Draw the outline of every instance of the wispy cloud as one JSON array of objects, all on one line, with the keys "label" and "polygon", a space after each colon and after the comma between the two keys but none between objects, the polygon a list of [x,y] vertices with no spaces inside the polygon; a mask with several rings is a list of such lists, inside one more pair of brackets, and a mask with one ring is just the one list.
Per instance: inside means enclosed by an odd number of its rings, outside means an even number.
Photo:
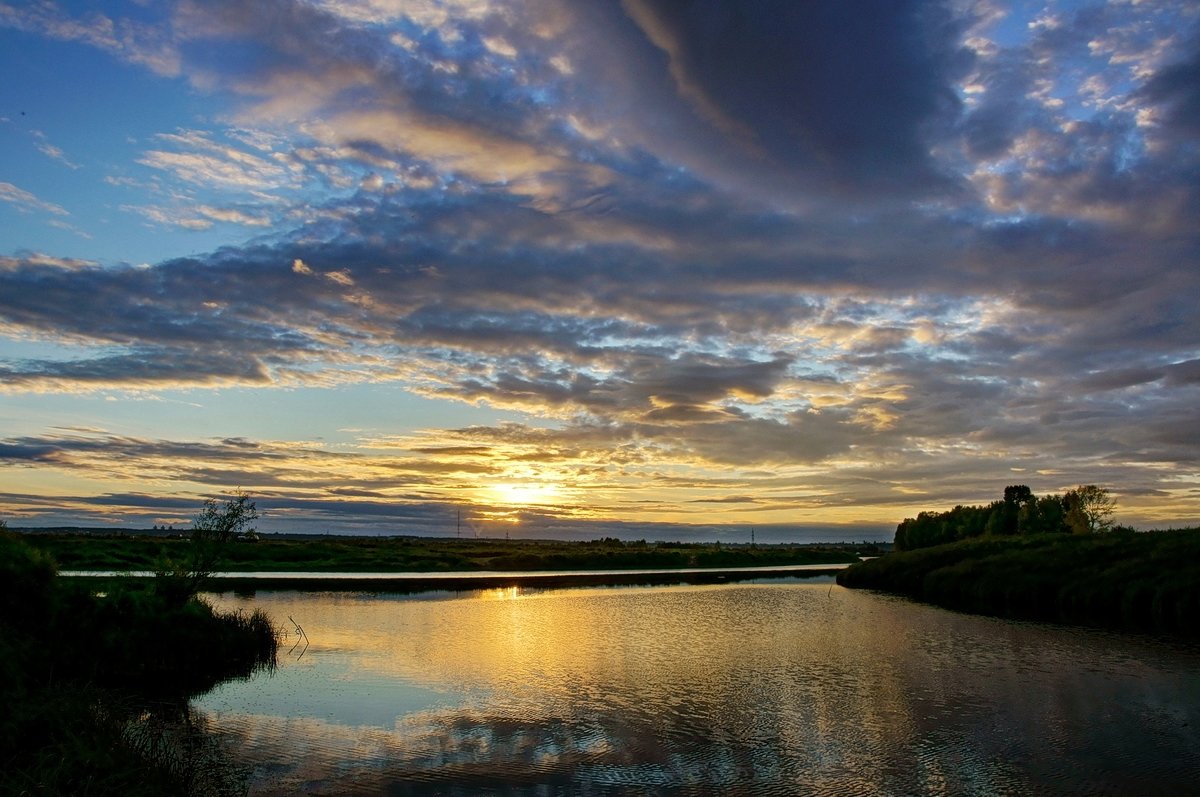
[{"label": "wispy cloud", "polygon": [[34,139],[34,144],[37,149],[48,157],[71,169],[79,169],[80,165],[70,160],[65,154],[62,149],[52,144],[43,132],[37,130],[30,132]]},{"label": "wispy cloud", "polygon": [[0,25],[38,33],[63,41],[80,42],[107,52],[123,60],[146,67],[160,75],[171,76],[179,74],[181,66],[179,54],[164,26],[140,22],[128,18],[114,19],[100,12],[94,12],[86,17],[76,18],[63,11],[54,2],[44,1],[14,6],[6,3],[0,4]]},{"label": "wispy cloud", "polygon": [[7,182],[0,182],[0,200],[10,203],[23,211],[36,211],[61,216],[67,216],[71,214],[60,205],[40,199],[31,193]]},{"label": "wispy cloud", "polygon": [[289,170],[280,164],[232,147],[221,145],[200,134],[185,136],[164,133],[160,138],[165,142],[193,149],[182,152],[159,150],[148,150],[139,161],[144,165],[169,172],[179,179],[191,184],[248,190],[266,190],[277,186],[289,179]]},{"label": "wispy cloud", "polygon": [[207,205],[181,203],[180,207],[168,208],[153,206],[122,206],[122,209],[139,213],[151,221],[160,224],[194,230],[208,230],[216,223],[225,223],[253,227],[265,227],[271,224],[271,217],[258,210],[248,211],[237,208],[220,208]]}]

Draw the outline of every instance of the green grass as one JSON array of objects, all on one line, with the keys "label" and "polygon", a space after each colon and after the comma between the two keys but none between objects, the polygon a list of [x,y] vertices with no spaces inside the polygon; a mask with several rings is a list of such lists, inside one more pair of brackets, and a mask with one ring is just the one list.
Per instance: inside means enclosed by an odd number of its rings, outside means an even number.
[{"label": "green grass", "polygon": [[1160,532],[984,538],[891,554],[852,566],[838,575],[839,585],[885,591],[965,612],[1084,625],[1200,636],[1200,528]]},{"label": "green grass", "polygon": [[[791,545],[731,546],[715,544],[651,544],[610,540],[590,542],[520,541],[399,537],[316,537],[301,540],[266,537],[258,541],[230,544],[222,569],[237,572],[257,571],[374,572],[437,572],[499,570],[556,570],[766,566],[856,562],[856,551],[843,546],[818,547]],[[165,558],[181,560],[190,543],[185,539],[144,536],[82,534],[27,534],[22,537],[33,547],[48,554],[65,570],[151,570]]]}]

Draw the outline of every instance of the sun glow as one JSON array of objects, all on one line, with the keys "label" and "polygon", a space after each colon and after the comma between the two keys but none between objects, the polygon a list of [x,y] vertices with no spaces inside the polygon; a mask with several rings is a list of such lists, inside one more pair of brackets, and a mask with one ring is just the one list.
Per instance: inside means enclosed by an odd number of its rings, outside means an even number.
[{"label": "sun glow", "polygon": [[505,483],[493,485],[489,488],[492,498],[499,503],[514,506],[529,506],[546,505],[554,503],[561,496],[561,490],[558,485],[550,483],[537,483],[523,482],[521,483]]}]

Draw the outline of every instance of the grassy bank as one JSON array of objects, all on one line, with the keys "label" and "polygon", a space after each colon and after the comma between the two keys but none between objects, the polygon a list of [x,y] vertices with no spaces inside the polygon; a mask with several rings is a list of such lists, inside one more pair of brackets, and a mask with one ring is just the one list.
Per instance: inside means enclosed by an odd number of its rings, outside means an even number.
[{"label": "grassy bank", "polygon": [[[229,571],[402,572],[431,572],[511,570],[656,569],[694,567],[742,567],[845,563],[858,560],[854,546],[743,545],[625,542],[611,539],[583,542],[401,537],[322,537],[281,539],[267,536],[255,541],[240,541],[226,548],[222,568]],[[78,534],[25,534],[26,542],[53,557],[64,570],[152,570],[163,558],[181,560],[190,543],[185,537]]]},{"label": "grassy bank", "polygon": [[891,554],[855,565],[837,575],[842,586],[882,590],[964,612],[1131,630],[1200,635],[1200,529],[1140,533],[1124,532],[1082,535],[1055,534],[1014,537],[987,537]]},{"label": "grassy bank", "polygon": [[210,743],[187,714],[186,699],[228,678],[242,676],[274,662],[277,634],[266,615],[219,614],[200,600],[165,600],[151,583],[122,585],[98,595],[83,582],[57,578],[54,560],[10,534],[0,533],[0,732],[0,794],[108,794],[141,795],[237,792],[236,778],[224,783]]}]

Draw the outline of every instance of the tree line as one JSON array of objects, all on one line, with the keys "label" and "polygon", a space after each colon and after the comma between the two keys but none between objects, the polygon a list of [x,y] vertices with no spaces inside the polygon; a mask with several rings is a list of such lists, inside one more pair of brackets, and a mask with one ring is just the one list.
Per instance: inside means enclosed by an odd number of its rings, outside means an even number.
[{"label": "tree line", "polygon": [[921,512],[914,518],[907,518],[898,525],[894,542],[896,550],[910,550],[945,544],[973,537],[1045,534],[1084,534],[1112,529],[1115,501],[1105,488],[1094,485],[1081,485],[1064,493],[1037,497],[1027,485],[1013,485],[1005,488],[1003,498],[984,506],[957,506],[946,512]]}]

